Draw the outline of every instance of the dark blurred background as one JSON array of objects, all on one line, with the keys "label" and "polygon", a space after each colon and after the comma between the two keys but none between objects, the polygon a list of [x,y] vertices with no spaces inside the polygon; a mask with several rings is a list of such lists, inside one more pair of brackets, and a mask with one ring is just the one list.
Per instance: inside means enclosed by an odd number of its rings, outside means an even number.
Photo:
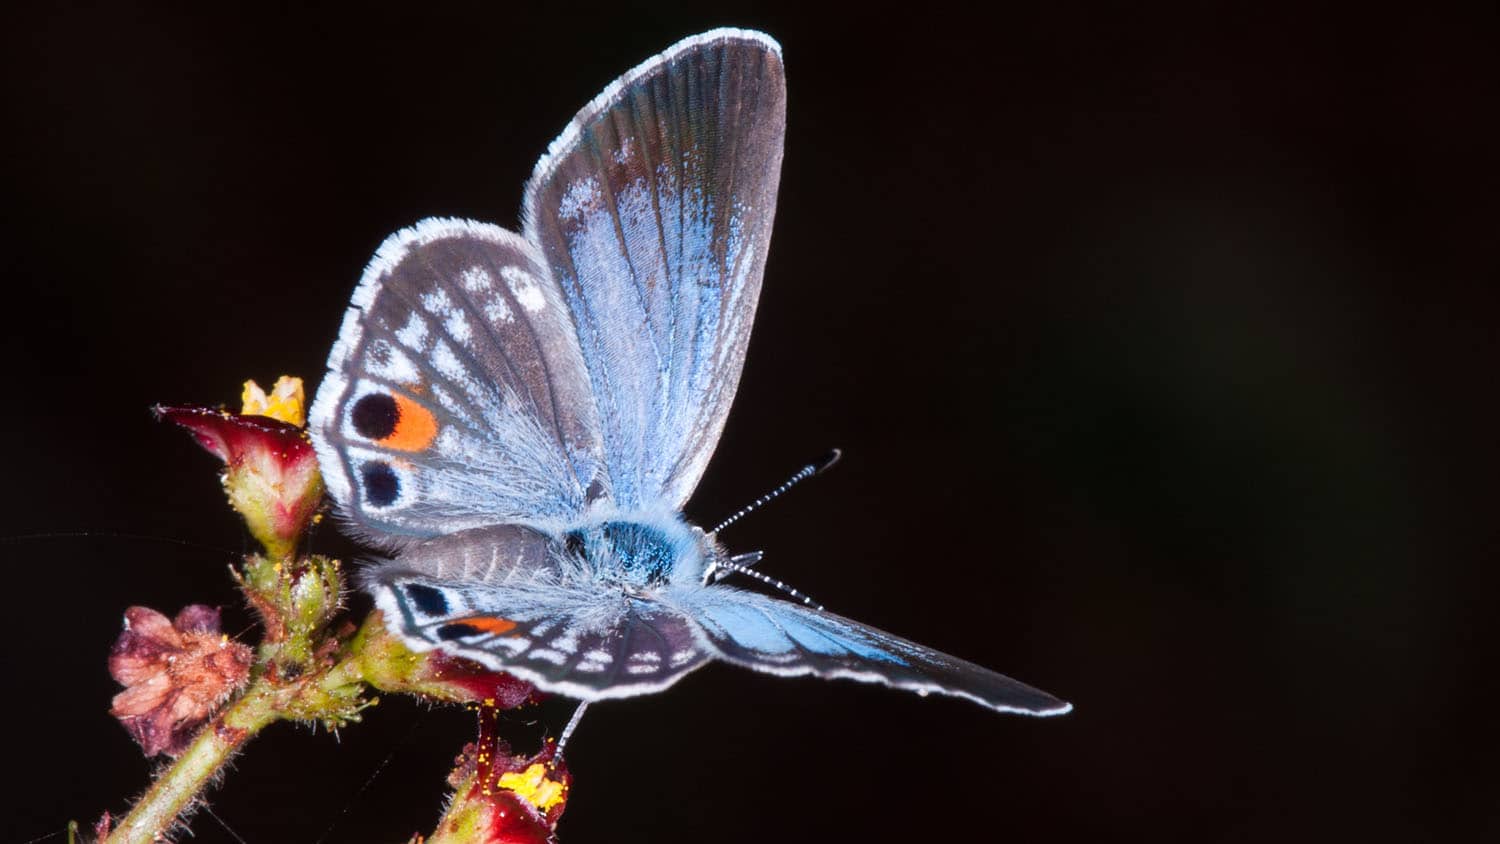
[{"label": "dark blurred background", "polygon": [[[890,16],[870,4],[839,13],[789,5],[428,4],[305,11],[293,4],[181,11],[40,4],[8,14],[3,38],[7,460],[0,524],[7,791],[3,841],[23,842],[128,806],[153,769],[110,716],[105,656],[127,605],[222,604],[228,630],[256,638],[225,568],[250,545],[218,489],[215,461],[146,412],[152,402],[236,402],[241,380],[299,373],[315,386],[351,289],[374,247],[394,229],[436,213],[516,225],[521,187],[539,153],[577,109],[615,76],[683,36],[724,23],[765,29],[783,42],[790,83],[787,155],[760,316],[734,414],[689,515],[706,522],[740,506],[831,445],[845,448],[844,464],[726,535],[737,549],[765,548],[765,568],[846,614],[1014,675],[1075,702],[1076,713],[1050,722],[999,716],[962,701],[708,667],[665,694],[595,707],[569,750],[577,784],[559,831],[565,841],[984,840],[1481,840],[1500,832],[1495,695],[1495,552],[1497,248],[1497,10],[1393,16],[1257,4],[1144,10],[1136,4],[1019,7],[981,19],[927,5]],[[278,724],[248,747],[213,798],[214,812],[246,842],[401,841],[437,819],[450,760],[473,735],[473,714],[389,698],[341,735]],[[521,746],[561,727],[569,708],[556,701],[511,724]],[[198,816],[192,841],[232,841],[215,819]],[[353,547],[326,529],[318,548],[348,556]]]}]

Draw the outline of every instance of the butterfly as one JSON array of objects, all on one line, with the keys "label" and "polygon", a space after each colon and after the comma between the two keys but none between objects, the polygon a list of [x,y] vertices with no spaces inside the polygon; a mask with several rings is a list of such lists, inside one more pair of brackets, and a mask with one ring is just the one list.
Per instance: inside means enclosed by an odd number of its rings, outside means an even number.
[{"label": "butterfly", "polygon": [[390,554],[362,577],[390,629],[416,651],[443,650],[585,703],[659,692],[712,660],[778,675],[847,678],[969,699],[996,710],[1034,715],[1063,714],[1070,705],[1018,681],[818,608],[719,582],[739,566],[712,533],[688,523],[680,513],[715,449],[739,380],[763,276],[783,153],[787,95],[780,46],[759,32],[722,28],[685,39],[620,77],[581,110],[540,159],[525,189],[521,233],[460,219],[426,219],[381,244],[354,293],[311,412],[310,429],[329,492],[355,535]]}]

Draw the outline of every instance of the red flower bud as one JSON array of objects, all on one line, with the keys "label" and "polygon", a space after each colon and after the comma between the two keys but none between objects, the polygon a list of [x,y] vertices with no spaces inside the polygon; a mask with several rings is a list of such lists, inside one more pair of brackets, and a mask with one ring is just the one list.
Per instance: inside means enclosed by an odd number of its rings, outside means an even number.
[{"label": "red flower bud", "polygon": [[[222,409],[197,406],[167,407],[157,406],[154,413],[190,431],[201,446],[226,463],[221,479],[232,506],[241,514],[254,537],[265,546],[272,558],[289,559],[301,535],[315,515],[322,499],[323,487],[312,445],[303,428],[292,422],[253,413],[234,414]],[[263,393],[261,402],[247,401],[247,410],[265,410]]]}]

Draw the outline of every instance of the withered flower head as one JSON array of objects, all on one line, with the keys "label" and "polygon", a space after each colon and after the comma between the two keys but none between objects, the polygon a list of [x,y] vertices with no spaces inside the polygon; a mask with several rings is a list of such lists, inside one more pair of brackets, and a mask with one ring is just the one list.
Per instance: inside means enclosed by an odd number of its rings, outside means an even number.
[{"label": "withered flower head", "polygon": [[232,506],[241,514],[251,532],[273,558],[282,559],[290,557],[301,534],[312,520],[322,499],[323,487],[312,445],[303,428],[304,412],[300,379],[282,377],[269,396],[252,381],[245,384],[242,413],[237,414],[218,408],[197,406],[155,407],[156,414],[190,431],[200,445],[226,463],[221,479]]},{"label": "withered flower head", "polygon": [[125,629],[111,649],[108,668],[115,679],[127,688],[113,698],[111,714],[118,718],[149,757],[162,753],[175,756],[184,751],[197,729],[227,698],[246,683],[253,655],[249,646],[228,640],[220,631],[220,611],[204,605],[189,605],[173,620],[147,607],[132,607],[125,612]]}]

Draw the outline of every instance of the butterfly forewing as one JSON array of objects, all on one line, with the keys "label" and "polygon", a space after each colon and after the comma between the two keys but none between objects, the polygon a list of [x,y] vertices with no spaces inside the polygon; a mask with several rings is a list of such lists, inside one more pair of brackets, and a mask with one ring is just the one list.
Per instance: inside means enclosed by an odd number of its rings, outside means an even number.
[{"label": "butterfly forewing", "polygon": [[581,513],[595,479],[603,480],[597,415],[565,303],[531,243],[494,226],[453,220],[427,220],[390,238],[377,254],[355,294],[309,421],[329,489],[357,530],[370,537],[395,543],[508,521],[568,520]]},{"label": "butterfly forewing", "polygon": [[738,382],[758,298],[779,180],[785,117],[785,83],[778,45],[760,33],[723,29],[687,40],[623,76],[580,113],[539,163],[525,194],[525,232],[540,248],[569,304],[601,416],[606,459],[616,501],[625,507],[682,506],[700,478],[719,437]]}]

